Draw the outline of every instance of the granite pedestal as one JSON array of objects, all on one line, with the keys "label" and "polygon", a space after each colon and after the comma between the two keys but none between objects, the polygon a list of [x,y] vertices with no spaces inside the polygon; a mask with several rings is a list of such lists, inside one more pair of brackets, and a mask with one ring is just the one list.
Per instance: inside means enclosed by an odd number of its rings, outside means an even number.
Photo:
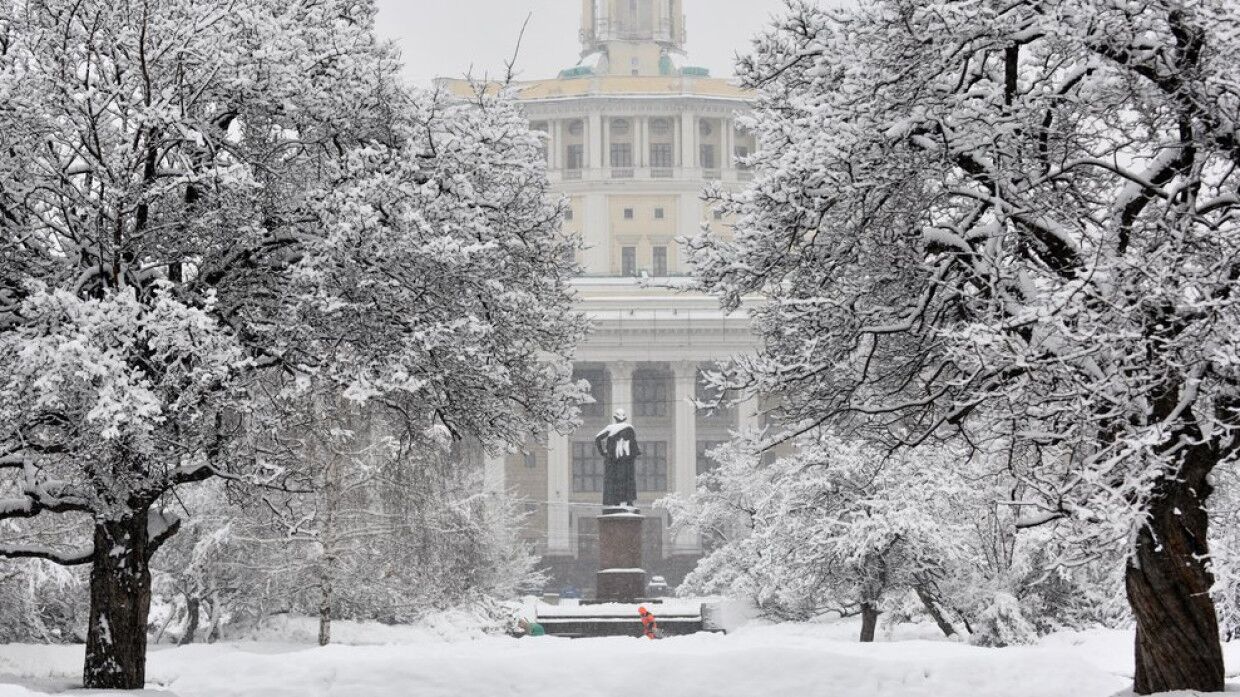
[{"label": "granite pedestal", "polygon": [[642,566],[642,525],[645,518],[635,509],[606,509],[598,519],[600,564],[597,576],[597,600],[608,602],[632,602],[645,597],[646,574]]}]

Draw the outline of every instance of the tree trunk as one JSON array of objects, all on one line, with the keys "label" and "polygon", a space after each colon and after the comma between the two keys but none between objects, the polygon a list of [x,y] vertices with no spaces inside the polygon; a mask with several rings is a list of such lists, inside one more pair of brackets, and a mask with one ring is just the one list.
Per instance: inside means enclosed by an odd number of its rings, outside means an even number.
[{"label": "tree trunk", "polygon": [[318,638],[320,646],[327,646],[331,640],[331,623],[332,587],[329,575],[325,574],[322,579],[321,594],[319,610],[319,636]]},{"label": "tree trunk", "polygon": [[96,522],[94,538],[94,555],[90,578],[91,604],[84,671],[84,686],[89,689],[138,690],[145,687],[146,633],[151,594],[151,578],[148,549],[149,545],[146,511],[142,511],[127,520]]},{"label": "tree trunk", "polygon": [[198,598],[194,597],[187,597],[187,621],[186,628],[181,638],[178,643],[179,646],[185,646],[193,643],[198,627],[200,620],[200,602]]},{"label": "tree trunk", "polygon": [[864,643],[874,642],[877,624],[880,613],[876,605],[869,603],[861,603],[862,626],[860,640]]},{"label": "tree trunk", "polygon": [[956,631],[953,625],[946,619],[931,593],[925,589],[925,587],[920,584],[916,586],[915,591],[928,613],[932,618],[946,637],[951,637],[955,635]]},{"label": "tree trunk", "polygon": [[1203,506],[1212,492],[1206,478],[1218,459],[1209,445],[1198,445],[1187,451],[1178,479],[1167,478],[1159,485],[1149,506],[1149,523],[1139,533],[1135,556],[1127,568],[1126,591],[1137,622],[1135,651],[1136,665],[1134,691],[1142,695],[1175,691],[1219,692],[1224,690],[1224,667],[1216,613],[1210,593],[1214,580],[1208,569],[1208,516]]}]

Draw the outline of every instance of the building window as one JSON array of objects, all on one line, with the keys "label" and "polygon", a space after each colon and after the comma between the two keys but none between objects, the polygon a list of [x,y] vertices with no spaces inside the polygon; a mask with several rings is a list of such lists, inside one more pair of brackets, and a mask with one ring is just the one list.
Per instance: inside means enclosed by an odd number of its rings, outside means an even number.
[{"label": "building window", "polygon": [[721,210],[717,209],[713,211],[713,216],[715,221],[722,221],[724,216]]},{"label": "building window", "polygon": [[610,147],[611,166],[618,168],[633,168],[632,145],[628,143],[612,143]]},{"label": "building window", "polygon": [[655,277],[666,277],[668,274],[668,248],[664,246],[653,247],[653,259],[652,272]]},{"label": "building window", "polygon": [[668,143],[652,143],[650,147],[650,154],[651,166],[655,168],[674,168],[674,153],[672,144]]},{"label": "building window", "polygon": [[622,247],[621,254],[622,267],[621,272],[623,276],[637,276],[637,268],[636,247]]},{"label": "building window", "polygon": [[647,516],[644,520],[642,526],[642,549],[643,559],[650,560],[662,559],[663,555],[664,517],[656,514]]},{"label": "building window", "polygon": [[636,462],[636,474],[638,490],[645,492],[667,492],[667,441],[656,441],[642,444],[643,454]]},{"label": "building window", "polygon": [[564,217],[565,221],[570,221],[574,220],[574,210],[569,206],[565,211]]},{"label": "building window", "polygon": [[654,218],[657,220],[661,220],[665,218],[665,208],[659,207],[654,209]]},{"label": "building window", "polygon": [[671,120],[664,118],[655,118],[650,121],[650,128],[652,135],[663,136],[670,134],[671,130]]},{"label": "building window", "polygon": [[584,168],[584,145],[579,144],[567,145],[566,158],[566,169],[573,170],[580,170]]},{"label": "building window", "polygon": [[630,122],[626,119],[614,119],[610,122],[611,134],[613,137],[622,136],[627,136],[630,132]]},{"label": "building window", "polygon": [[634,220],[634,208],[624,208],[623,215],[625,220]]},{"label": "building window", "polygon": [[524,464],[527,469],[536,469],[538,464],[538,459],[536,453],[531,450],[526,450],[524,453]]},{"label": "building window", "polygon": [[581,120],[574,120],[569,123],[568,131],[571,136],[581,136],[584,132],[584,122]]},{"label": "building window", "polygon": [[666,376],[658,373],[642,371],[634,375],[632,387],[634,414],[639,417],[668,417],[670,399],[669,381]]},{"label": "building window", "polygon": [[708,453],[724,445],[727,441],[706,440],[708,441],[697,441],[696,446],[696,472],[699,476],[708,472],[714,469],[718,466],[718,462],[713,458],[708,455]]},{"label": "building window", "polygon": [[573,487],[574,493],[594,493],[603,491],[604,471],[604,464],[603,459],[598,453],[593,440],[584,442],[574,442],[572,446],[572,465]]},{"label": "building window", "polygon": [[598,555],[598,528],[597,519],[593,516],[583,515],[575,517],[577,529],[577,550],[579,559],[596,559]]},{"label": "building window", "polygon": [[703,169],[717,169],[718,167],[715,155],[715,149],[714,145],[704,144],[700,146],[700,164]]}]

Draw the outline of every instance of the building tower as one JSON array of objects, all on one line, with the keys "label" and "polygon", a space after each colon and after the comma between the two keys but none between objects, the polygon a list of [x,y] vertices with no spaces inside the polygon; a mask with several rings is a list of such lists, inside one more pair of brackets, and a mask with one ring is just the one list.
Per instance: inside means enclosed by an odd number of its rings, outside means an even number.
[{"label": "building tower", "polygon": [[671,54],[683,54],[686,41],[685,22],[681,9],[681,0],[583,0],[583,17],[581,34],[583,58],[597,54],[600,58],[595,72],[602,74],[640,76],[669,75],[673,72]]},{"label": "building tower", "polygon": [[[698,474],[713,466],[707,453],[737,430],[759,426],[757,399],[744,400],[735,408],[709,413],[696,410],[694,400],[708,396],[701,372],[718,362],[754,350],[757,343],[744,313],[724,314],[715,299],[682,290],[692,272],[677,239],[694,235],[705,222],[727,234],[728,222],[704,203],[700,194],[709,182],[737,188],[750,178],[742,159],[754,151],[754,137],[737,127],[737,116],[750,109],[752,95],[728,80],[710,77],[705,69],[675,65],[686,46],[682,0],[584,0],[581,62],[554,77],[515,84],[516,94],[533,128],[545,134],[548,174],[554,188],[570,205],[563,232],[580,237],[585,245],[577,260],[583,272],[575,281],[581,310],[593,321],[594,331],[578,351],[575,378],[589,382],[596,403],[583,407],[583,425],[572,434],[553,433],[519,451],[485,462],[488,487],[515,493],[526,501],[530,515],[525,537],[539,548],[556,590],[571,584],[589,595],[599,561],[597,516],[601,511],[603,464],[594,447],[594,437],[617,408],[628,412],[642,436],[643,456],[637,463],[639,506],[645,513],[643,556],[646,570],[676,584],[702,555],[701,537],[693,530],[675,530],[669,517],[652,503],[672,493],[691,494]],[[461,80],[440,80],[439,85],[468,100],[473,87]]]}]

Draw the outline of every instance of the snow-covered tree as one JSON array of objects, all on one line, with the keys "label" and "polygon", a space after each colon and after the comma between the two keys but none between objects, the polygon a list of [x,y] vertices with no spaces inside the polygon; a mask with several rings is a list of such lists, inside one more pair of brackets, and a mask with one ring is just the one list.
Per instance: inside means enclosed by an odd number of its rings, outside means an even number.
[{"label": "snow-covered tree", "polygon": [[711,542],[711,551],[680,588],[681,593],[728,593],[751,597],[765,613],[787,619],[804,620],[829,612],[863,618],[861,641],[872,641],[885,604],[907,593],[917,593],[946,633],[951,630],[934,591],[934,579],[956,567],[963,553],[969,518],[960,515],[962,500],[943,495],[944,469],[919,460],[887,458],[878,449],[821,434],[798,442],[796,453],[764,464],[757,441],[741,438],[715,452],[720,466],[701,476],[697,492],[687,499],[672,498],[665,502],[676,522],[702,531]]},{"label": "snow-covered tree", "polygon": [[254,448],[255,401],[269,386],[268,370],[333,384],[352,398],[395,410],[411,435],[438,428],[494,446],[572,419],[578,395],[568,362],[583,323],[572,311],[560,207],[549,195],[539,141],[510,102],[490,97],[469,106],[399,88],[392,51],[374,39],[374,4],[366,0],[149,0],[15,0],[0,7],[0,482],[0,519],[22,521],[63,515],[65,532],[34,544],[17,535],[0,538],[0,556],[91,565],[91,602],[84,681],[89,688],[142,688],[153,556],[181,525],[169,504],[176,488],[216,477],[273,484],[282,474]]},{"label": "snow-covered tree", "polygon": [[1021,525],[1051,524],[1080,549],[1124,548],[1128,555],[1126,588],[1137,623],[1135,691],[1222,690],[1223,664],[1210,588],[1207,510],[1211,473],[1235,460],[1240,406],[1237,298],[1240,195],[1239,7],[1225,0],[1048,0],[1036,2],[885,0],[838,12],[797,1],[740,65],[744,80],[760,92],[751,127],[760,141],[752,187],[722,203],[735,217],[735,240],[704,233],[692,246],[702,285],[734,308],[751,292],[767,296],[755,317],[767,341],[762,355],[737,367],[738,383],[778,397],[782,420],[795,431],[843,421],[876,427],[891,444],[916,446],[955,436],[987,456],[1011,452],[1012,472],[1024,485]]},{"label": "snow-covered tree", "polygon": [[303,390],[301,381],[292,381],[268,405],[271,429],[258,445],[271,465],[283,472],[281,488],[257,492],[262,504],[246,516],[240,538],[253,550],[258,575],[267,577],[265,595],[283,596],[284,610],[316,614],[320,621],[319,643],[330,643],[333,618],[409,621],[422,618],[428,608],[458,605],[474,598],[510,596],[518,585],[535,576],[533,551],[513,538],[521,523],[514,501],[505,496],[482,494],[480,449],[455,442],[443,425],[432,426],[429,433],[410,433],[402,422],[405,413],[317,389],[313,379]]}]

